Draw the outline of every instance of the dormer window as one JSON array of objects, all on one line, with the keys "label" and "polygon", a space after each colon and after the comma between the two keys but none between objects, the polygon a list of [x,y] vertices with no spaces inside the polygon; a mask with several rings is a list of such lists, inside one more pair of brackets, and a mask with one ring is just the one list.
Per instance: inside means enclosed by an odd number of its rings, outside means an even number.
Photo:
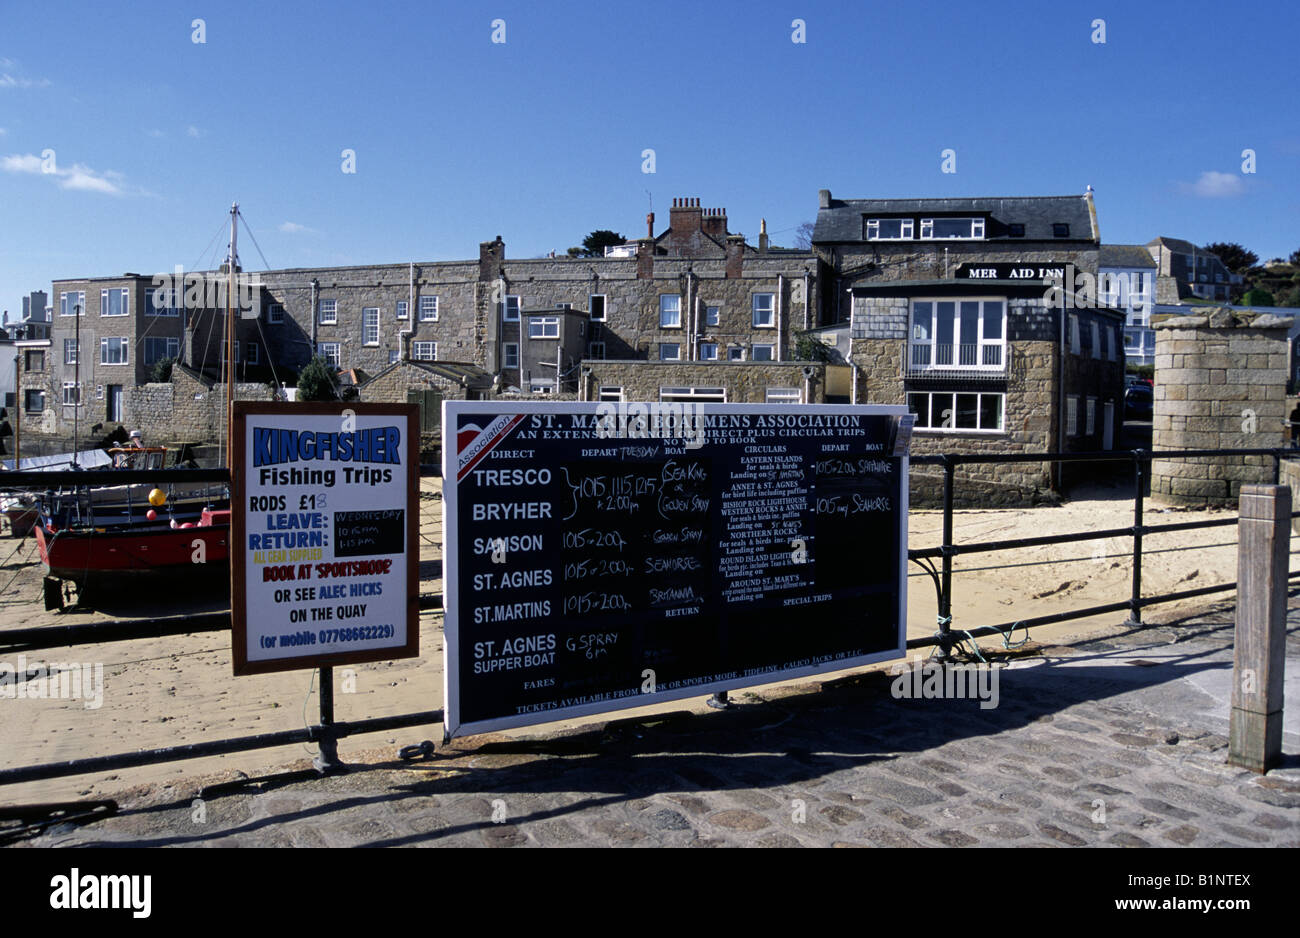
[{"label": "dormer window", "polygon": [[864,239],[869,240],[910,240],[914,238],[914,220],[910,218],[903,219],[897,218],[890,218],[878,219],[873,218],[865,220],[865,230]]},{"label": "dormer window", "polygon": [[1068,238],[1070,235],[1069,224],[1065,223],[1053,223],[1053,235],[1057,238]]},{"label": "dormer window", "polygon": [[1008,225],[1008,236],[1014,238],[1023,238],[1025,235],[1025,226],[1021,223],[1013,223]]},{"label": "dormer window", "polygon": [[985,235],[985,220],[981,218],[923,218],[920,223],[921,227],[920,237],[924,240],[939,239],[983,239]]}]

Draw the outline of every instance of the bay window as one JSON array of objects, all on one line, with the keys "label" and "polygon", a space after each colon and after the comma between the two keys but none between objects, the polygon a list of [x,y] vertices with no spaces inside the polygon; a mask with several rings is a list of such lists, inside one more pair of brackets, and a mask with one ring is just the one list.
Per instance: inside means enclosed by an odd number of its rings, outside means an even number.
[{"label": "bay window", "polygon": [[1004,349],[1006,303],[1002,300],[919,300],[912,303],[909,361],[912,370],[952,368],[1002,370],[1005,362]]}]

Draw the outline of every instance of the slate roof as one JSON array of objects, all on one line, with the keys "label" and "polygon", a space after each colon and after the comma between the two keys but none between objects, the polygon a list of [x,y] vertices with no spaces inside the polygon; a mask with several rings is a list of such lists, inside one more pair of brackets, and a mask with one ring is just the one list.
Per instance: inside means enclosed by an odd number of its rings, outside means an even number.
[{"label": "slate roof", "polygon": [[[812,239],[814,243],[864,242],[863,217],[987,216],[1001,224],[988,226],[985,241],[1092,241],[1091,219],[1086,199],[1080,195],[1067,196],[916,199],[877,199],[855,200],[830,199],[828,207],[819,209]],[[1009,238],[1005,226],[1014,223],[1026,226],[1023,238]],[[1054,223],[1067,223],[1070,227],[1070,238],[1056,238],[1053,233]]]},{"label": "slate roof", "polygon": [[480,390],[492,387],[493,379],[492,375],[478,366],[470,363],[428,361],[409,359],[391,364],[358,386],[361,391],[369,384],[396,368],[408,366],[417,368],[433,374],[467,388]]},{"label": "slate roof", "polygon": [[1099,267],[1150,268],[1156,268],[1157,265],[1153,259],[1149,250],[1143,245],[1101,245],[1099,251]]}]

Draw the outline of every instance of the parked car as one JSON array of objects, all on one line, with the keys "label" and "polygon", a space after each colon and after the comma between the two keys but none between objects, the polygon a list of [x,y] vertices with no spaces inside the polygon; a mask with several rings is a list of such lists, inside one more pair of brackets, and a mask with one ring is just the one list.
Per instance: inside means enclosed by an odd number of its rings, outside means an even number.
[{"label": "parked car", "polygon": [[1154,397],[1152,389],[1143,383],[1129,386],[1126,390],[1124,398],[1124,419],[1147,420],[1153,419],[1153,401]]}]

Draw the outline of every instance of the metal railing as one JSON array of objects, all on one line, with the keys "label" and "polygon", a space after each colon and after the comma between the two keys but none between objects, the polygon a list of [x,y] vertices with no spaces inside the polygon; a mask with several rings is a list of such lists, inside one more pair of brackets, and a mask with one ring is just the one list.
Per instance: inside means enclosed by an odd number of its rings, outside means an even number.
[{"label": "metal railing", "polygon": [[[1247,455],[1272,456],[1274,482],[1279,476],[1281,459],[1296,450],[1270,449],[1145,451],[1139,450],[1093,453],[913,455],[913,466],[940,466],[943,471],[943,542],[937,547],[908,550],[908,557],[933,578],[938,598],[938,631],[930,636],[907,640],[906,648],[937,646],[935,657],[945,661],[963,639],[999,634],[1111,612],[1129,611],[1131,624],[1140,626],[1143,607],[1234,590],[1236,582],[1149,596],[1142,595],[1141,565],[1143,537],[1147,534],[1235,525],[1236,518],[1148,525],[1143,522],[1144,483],[1151,460]],[[1004,540],[955,544],[953,527],[955,472],[959,465],[1048,462],[1132,462],[1134,485],[1133,525],[1119,528]],[[953,559],[958,556],[1115,537],[1133,538],[1133,569],[1131,595],[1125,600],[971,629],[953,629]],[[298,729],[59,762],[0,769],[0,786],[308,742],[318,743],[325,761],[316,763],[323,771],[337,764],[336,741],[346,736],[442,723],[443,711],[436,710],[338,723],[333,720],[333,680],[331,668],[321,668],[320,723]],[[228,611],[188,616],[0,631],[0,652],[12,653],[176,635],[230,630]],[[151,481],[229,481],[226,469],[141,471],[101,470],[78,473],[77,482],[88,484]],[[9,473],[4,476],[5,488],[47,488],[50,484],[49,473]],[[420,609],[442,608],[441,594],[422,594]],[[426,746],[407,748],[426,752]],[[421,467],[425,474],[436,467]]]},{"label": "metal railing", "polygon": [[[1136,450],[1083,453],[1009,454],[939,454],[911,456],[911,465],[937,465],[943,469],[943,517],[942,542],[938,547],[908,550],[908,559],[922,568],[933,579],[939,604],[936,634],[907,641],[907,648],[936,646],[935,659],[947,660],[962,639],[1001,634],[1008,641],[1013,631],[1119,611],[1129,611],[1128,625],[1141,626],[1143,607],[1235,590],[1236,582],[1146,596],[1142,593],[1142,549],[1144,535],[1238,524],[1237,517],[1150,525],[1144,524],[1144,493],[1152,460],[1165,460],[1267,455],[1273,459],[1272,482],[1278,483],[1282,457],[1299,455],[1295,449],[1279,448],[1208,450]],[[954,544],[953,521],[955,474],[959,465],[1028,463],[1127,462],[1133,465],[1133,525],[1125,527],[1055,535]],[[953,629],[953,558],[963,555],[1110,538],[1131,536],[1133,564],[1130,596],[1124,600],[970,629]]]}]

